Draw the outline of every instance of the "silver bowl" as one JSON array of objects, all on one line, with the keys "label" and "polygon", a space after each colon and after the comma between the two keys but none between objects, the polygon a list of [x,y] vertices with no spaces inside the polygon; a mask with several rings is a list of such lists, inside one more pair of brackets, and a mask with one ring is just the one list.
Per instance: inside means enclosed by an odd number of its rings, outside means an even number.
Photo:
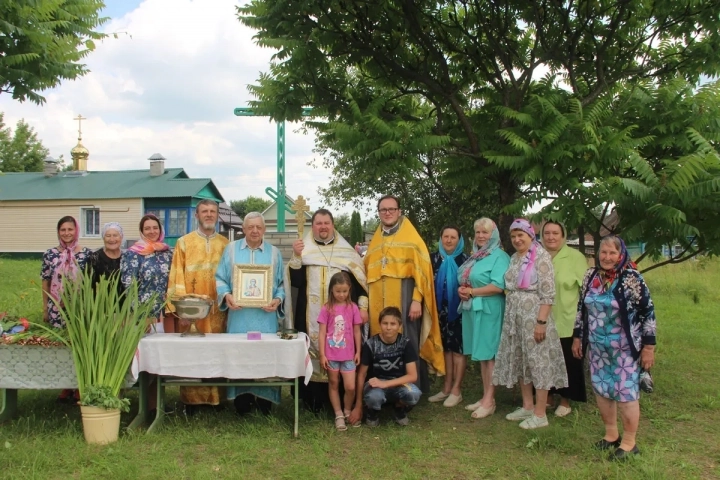
[{"label": "silver bowl", "polygon": [[205,299],[192,296],[171,298],[170,302],[175,308],[175,315],[179,318],[190,322],[190,329],[180,336],[204,336],[204,333],[198,331],[195,324],[196,321],[201,320],[207,317],[211,309],[214,302],[210,299]]}]

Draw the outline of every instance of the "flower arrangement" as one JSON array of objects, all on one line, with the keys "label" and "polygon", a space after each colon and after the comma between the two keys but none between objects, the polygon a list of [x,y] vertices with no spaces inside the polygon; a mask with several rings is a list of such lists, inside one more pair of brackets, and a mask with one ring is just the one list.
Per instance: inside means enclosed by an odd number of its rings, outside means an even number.
[{"label": "flower arrangement", "polygon": [[45,328],[39,328],[25,317],[19,317],[7,314],[9,312],[0,312],[0,344],[11,345],[30,345],[47,347],[62,346],[66,343],[58,339],[58,336],[63,336],[64,331],[58,331],[56,334],[47,332]]}]

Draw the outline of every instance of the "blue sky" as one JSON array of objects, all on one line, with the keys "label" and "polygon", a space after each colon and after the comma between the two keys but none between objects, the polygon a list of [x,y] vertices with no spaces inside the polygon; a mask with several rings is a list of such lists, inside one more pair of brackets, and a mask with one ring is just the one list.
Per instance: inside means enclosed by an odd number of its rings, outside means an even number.
[{"label": "blue sky", "polygon": [[113,18],[118,18],[134,10],[142,3],[141,0],[105,0],[104,2],[106,6],[101,15]]},{"label": "blue sky", "polygon": [[[103,27],[106,32],[128,32],[97,43],[97,48],[86,59],[90,74],[44,92],[47,102],[43,107],[13,101],[6,95],[0,96],[0,111],[5,112],[5,122],[11,126],[22,117],[33,127],[54,158],[62,155],[69,162],[69,151],[77,143],[77,122],[71,119],[81,114],[88,119],[83,122],[83,144],[90,150],[89,170],[112,170],[149,168],[148,157],[157,152],[166,157],[166,167],[184,167],[190,177],[211,177],[227,201],[252,195],[265,197],[264,188],[276,186],[276,127],[265,118],[234,117],[233,108],[247,105],[251,98],[246,85],[255,83],[261,72],[267,71],[273,51],[256,46],[252,39],[253,31],[241,25],[236,16],[236,7],[246,0],[107,0],[103,15],[113,18]],[[318,188],[328,183],[329,172],[321,166],[322,160],[313,153],[314,136],[297,133],[299,125],[287,124],[286,181],[288,195],[305,195],[312,209],[326,206],[318,194]],[[347,206],[334,206],[335,211],[350,211]]]}]

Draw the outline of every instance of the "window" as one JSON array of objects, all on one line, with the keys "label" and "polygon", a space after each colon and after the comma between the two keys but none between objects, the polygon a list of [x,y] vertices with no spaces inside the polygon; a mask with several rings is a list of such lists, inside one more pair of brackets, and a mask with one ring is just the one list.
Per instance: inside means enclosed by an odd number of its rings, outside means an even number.
[{"label": "window", "polygon": [[100,237],[100,210],[95,208],[83,208],[81,211],[82,232],[84,237]]},{"label": "window", "polygon": [[185,208],[153,208],[149,209],[146,209],[146,214],[153,214],[160,220],[166,237],[179,237],[188,233],[188,228],[189,212],[193,209]]},{"label": "window", "polygon": [[188,209],[168,209],[169,216],[167,226],[167,236],[174,237],[178,237],[187,234]]}]

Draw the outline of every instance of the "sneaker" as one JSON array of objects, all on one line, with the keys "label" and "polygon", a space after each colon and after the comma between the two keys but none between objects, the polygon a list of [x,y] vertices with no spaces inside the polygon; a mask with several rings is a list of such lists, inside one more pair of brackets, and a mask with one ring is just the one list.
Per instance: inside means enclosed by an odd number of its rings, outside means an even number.
[{"label": "sneaker", "polygon": [[410,423],[407,415],[405,407],[395,407],[393,416],[394,420],[397,424],[402,426],[406,426]]},{"label": "sneaker", "polygon": [[375,427],[379,426],[380,423],[379,418],[379,412],[371,409],[368,409],[365,422],[367,426],[371,427]]},{"label": "sneaker", "polygon": [[511,413],[506,415],[506,419],[512,421],[519,421],[527,419],[533,416],[533,410],[527,410],[521,407]]},{"label": "sneaker", "polygon": [[442,402],[450,396],[450,394],[446,394],[441,391],[440,392],[428,398],[428,401],[432,403]]},{"label": "sneaker", "polygon": [[558,406],[554,413],[556,417],[564,417],[570,414],[572,410],[571,407],[566,407],[562,405]]},{"label": "sneaker", "polygon": [[547,417],[548,416],[538,417],[532,413],[532,416],[522,421],[519,426],[524,429],[528,430],[529,429],[534,429],[543,427],[547,427],[549,424]]}]

